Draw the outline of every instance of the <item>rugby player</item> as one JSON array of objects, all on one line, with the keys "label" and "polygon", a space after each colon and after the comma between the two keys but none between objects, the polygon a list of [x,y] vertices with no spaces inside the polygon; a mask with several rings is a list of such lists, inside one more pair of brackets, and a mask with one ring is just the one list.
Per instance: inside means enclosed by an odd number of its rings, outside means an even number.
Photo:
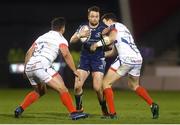
[{"label": "rugby player", "polygon": [[[105,52],[105,57],[111,56],[116,53],[117,53],[117,59],[111,65],[108,71],[103,80],[103,92],[106,99],[109,111],[109,114],[111,118],[117,118],[113,99],[114,99],[112,87],[113,83],[118,80],[122,77],[126,75],[127,75],[128,79],[128,84],[131,89],[136,92],[136,94],[140,96],[141,98],[145,100],[150,107],[152,114],[152,118],[156,120],[159,116],[159,108],[158,104],[155,103],[146,90],[146,89],[139,84],[140,74],[142,64],[143,60],[141,55],[137,47],[131,34],[127,28],[126,26],[121,23],[117,22],[117,19],[114,13],[107,13],[102,16],[102,20],[108,27],[109,25],[109,30],[104,37],[105,38],[104,40],[105,44],[109,44],[114,43],[114,46],[112,50]],[[93,51],[94,51],[99,47],[103,46],[102,41],[100,41],[90,46],[92,52]]]},{"label": "rugby player", "polygon": [[[67,40],[63,37],[63,35],[65,31],[65,19],[62,17],[57,17],[59,18],[54,18],[51,23],[51,30],[48,32],[37,38],[33,44],[27,52],[25,59],[25,73],[34,89],[34,91],[29,92],[24,99],[20,106],[16,108],[14,112],[16,118],[19,118],[23,111],[45,94],[46,90],[46,85],[50,86],[52,88],[58,92],[60,99],[65,106],[69,112],[72,119],[72,120],[76,120],[81,118],[85,118],[89,115],[82,113],[77,112],[72,100],[71,95],[70,95],[60,74],[53,69],[52,64],[56,58],[59,54],[63,56],[65,61],[76,77],[77,81],[79,79],[79,75],[77,71],[72,57],[70,53],[68,48],[68,44]],[[51,106],[51,102],[47,102],[50,106]]]},{"label": "rugby player", "polygon": [[[76,109],[80,111],[81,112],[83,111],[82,100],[83,90],[82,86],[83,87],[85,81],[89,75],[91,73],[92,73],[93,83],[93,87],[97,94],[98,99],[102,110],[103,115],[107,115],[107,109],[105,99],[103,98],[102,85],[102,80],[104,75],[105,67],[106,61],[105,63],[104,52],[103,47],[99,47],[97,50],[92,53],[90,50],[90,46],[94,43],[98,42],[101,38],[100,36],[103,30],[107,27],[104,23],[100,22],[99,23],[100,17],[100,8],[96,6],[93,6],[88,9],[88,22],[82,23],[77,30],[73,35],[70,40],[71,43],[75,43],[79,41],[83,37],[89,37],[89,39],[87,41],[83,42],[80,59],[80,63],[78,69],[79,74],[80,72],[80,82],[76,77],[75,81],[75,85],[74,89],[75,91]],[[91,30],[85,31],[79,32],[79,31],[83,25],[87,25],[90,29]]]}]

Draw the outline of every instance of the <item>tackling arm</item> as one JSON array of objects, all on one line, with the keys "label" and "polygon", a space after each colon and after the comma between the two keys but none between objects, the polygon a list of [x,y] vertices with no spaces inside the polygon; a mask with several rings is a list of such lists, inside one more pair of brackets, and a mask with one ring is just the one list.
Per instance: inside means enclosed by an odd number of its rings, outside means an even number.
[{"label": "tackling arm", "polygon": [[[112,30],[109,34],[108,36],[103,36],[103,38],[106,46],[107,45],[112,44],[116,39],[117,31]],[[104,46],[103,45],[102,41],[99,41],[95,44],[97,44],[97,48],[98,47]]]},{"label": "tackling arm", "polygon": [[69,67],[77,77],[78,75],[78,73],[77,73],[75,65],[71,54],[69,51],[68,47],[67,46],[62,44],[62,46],[61,44],[59,48],[61,52],[61,53],[64,58],[65,61]]},{"label": "tackling arm", "polygon": [[115,55],[116,53],[117,55],[116,47],[115,49],[114,45],[110,51],[103,52],[105,53],[105,58],[107,58]]},{"label": "tackling arm", "polygon": [[112,44],[116,39],[117,31],[113,30],[108,34],[110,35],[106,36],[103,36],[102,40],[101,40],[96,43],[91,45],[90,49],[91,51],[95,51],[98,47],[106,46]]},{"label": "tackling arm", "polygon": [[76,43],[80,38],[80,36],[78,32],[75,32],[71,38],[70,41],[70,43]]}]

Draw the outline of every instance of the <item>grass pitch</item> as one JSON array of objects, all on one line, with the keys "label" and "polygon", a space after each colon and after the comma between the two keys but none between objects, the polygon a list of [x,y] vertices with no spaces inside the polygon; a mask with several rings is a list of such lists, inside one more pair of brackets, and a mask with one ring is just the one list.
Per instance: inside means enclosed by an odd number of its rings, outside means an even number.
[{"label": "grass pitch", "polygon": [[[152,118],[149,106],[139,97],[135,93],[131,91],[115,90],[115,102],[116,110],[118,115],[118,119],[101,119],[101,113],[100,109],[95,92],[91,90],[84,90],[83,103],[85,111],[90,114],[89,118],[73,121],[67,116],[69,115],[63,104],[60,102],[58,94],[54,90],[49,89],[46,95],[44,96],[38,101],[29,107],[24,112],[20,119],[14,118],[14,109],[18,106],[25,96],[32,89],[0,89],[0,124],[5,124],[3,123],[9,124],[13,123],[14,124],[31,124],[35,123],[40,124],[129,124],[133,123],[138,124],[159,124],[176,123],[180,124],[180,92],[176,91],[177,92],[162,91],[164,92],[157,92],[151,91],[150,94],[153,98],[160,106],[160,119],[152,119]],[[72,92],[71,90],[71,94],[73,94]]]}]

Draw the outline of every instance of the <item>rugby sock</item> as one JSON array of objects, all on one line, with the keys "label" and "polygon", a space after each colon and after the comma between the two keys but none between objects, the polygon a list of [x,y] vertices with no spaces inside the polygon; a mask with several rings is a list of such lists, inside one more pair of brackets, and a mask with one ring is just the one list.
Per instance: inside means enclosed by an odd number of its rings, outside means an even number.
[{"label": "rugby sock", "polygon": [[112,88],[106,88],[106,90],[105,88],[103,92],[106,99],[107,105],[108,105],[110,114],[115,114],[116,112],[115,113],[114,101],[114,97]]},{"label": "rugby sock", "polygon": [[34,102],[39,99],[40,95],[35,91],[31,91],[33,92],[28,93],[23,101],[20,106],[24,109],[22,110],[24,110],[30,105]]},{"label": "rugby sock", "polygon": [[62,102],[66,107],[70,113],[76,112],[76,110],[74,106],[73,107],[73,102],[71,97],[69,93],[70,92],[62,92],[64,93],[60,93],[60,98]]},{"label": "rugby sock", "polygon": [[105,100],[101,101],[99,99],[99,104],[100,104],[103,115],[108,115],[108,109],[107,111],[106,101]]},{"label": "rugby sock", "polygon": [[83,93],[79,94],[81,95],[75,95],[76,107],[77,110],[81,110],[82,106],[82,97]]},{"label": "rugby sock", "polygon": [[153,101],[146,90],[147,89],[142,88],[144,87],[139,86],[135,91],[138,95],[144,99],[150,106],[152,105]]}]

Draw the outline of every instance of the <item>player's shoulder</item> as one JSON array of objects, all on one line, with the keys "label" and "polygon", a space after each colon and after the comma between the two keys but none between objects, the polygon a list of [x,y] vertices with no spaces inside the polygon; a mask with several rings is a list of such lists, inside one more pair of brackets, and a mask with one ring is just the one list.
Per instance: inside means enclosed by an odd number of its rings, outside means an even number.
[{"label": "player's shoulder", "polygon": [[59,34],[60,39],[59,43],[60,41],[60,44],[66,44],[68,47],[68,42],[66,38],[61,34]]},{"label": "player's shoulder", "polygon": [[55,35],[53,31],[52,32],[51,30],[39,36],[38,38],[45,38],[49,37],[53,35]]},{"label": "player's shoulder", "polygon": [[117,22],[113,24],[116,25],[114,26],[121,28],[127,28],[123,23]]},{"label": "player's shoulder", "polygon": [[36,43],[42,40],[42,38],[43,40],[45,36],[46,37],[48,32],[44,32],[46,33],[41,34],[37,37],[35,41]]}]

